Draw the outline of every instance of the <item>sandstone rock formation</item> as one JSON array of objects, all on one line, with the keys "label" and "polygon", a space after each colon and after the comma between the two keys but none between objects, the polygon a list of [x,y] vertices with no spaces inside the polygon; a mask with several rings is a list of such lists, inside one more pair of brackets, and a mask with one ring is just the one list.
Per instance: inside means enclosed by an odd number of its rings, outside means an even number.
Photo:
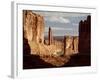
[{"label": "sandstone rock formation", "polygon": [[80,21],[79,26],[79,52],[82,53],[90,53],[90,49],[91,43],[90,38],[91,40],[91,16],[88,16],[87,19],[88,20]]},{"label": "sandstone rock formation", "polygon": [[[44,24],[44,20],[43,16],[40,15],[35,13],[30,10],[23,10],[23,26],[24,42],[23,44],[25,48],[24,49],[24,53],[26,48],[28,49],[29,48],[30,48],[29,51],[25,52],[27,53],[27,52],[31,54],[31,55],[35,55],[39,56],[42,60],[55,66],[61,66],[68,62],[70,58],[70,56],[78,52],[78,37],[69,36],[65,36],[64,38],[64,42],[59,40],[53,39],[53,35],[52,30],[53,29],[49,28],[48,36],[48,40],[44,40],[44,30],[45,26]],[[48,43],[49,45],[46,44]],[[25,41],[26,39],[27,41]],[[25,43],[27,42],[27,44]],[[27,46],[28,44],[28,47]]]},{"label": "sandstone rock formation", "polygon": [[52,30],[49,26],[48,38],[48,42],[50,43],[47,44],[51,45],[53,43],[53,39]]},{"label": "sandstone rock formation", "polygon": [[64,36],[64,54],[66,55],[70,55],[78,53],[78,37],[76,36]]},{"label": "sandstone rock formation", "polygon": [[78,50],[79,38],[78,36],[74,36],[73,39],[73,54],[77,54],[79,51]]},{"label": "sandstone rock formation", "polygon": [[23,20],[24,29],[24,33],[25,35],[23,36],[27,37],[25,38],[29,40],[27,41],[34,41],[38,43],[43,43],[44,41],[44,33],[43,35],[44,31],[44,20],[43,16],[42,16],[38,14],[33,13],[31,10],[23,10],[23,16],[24,20],[23,18],[24,22]]}]

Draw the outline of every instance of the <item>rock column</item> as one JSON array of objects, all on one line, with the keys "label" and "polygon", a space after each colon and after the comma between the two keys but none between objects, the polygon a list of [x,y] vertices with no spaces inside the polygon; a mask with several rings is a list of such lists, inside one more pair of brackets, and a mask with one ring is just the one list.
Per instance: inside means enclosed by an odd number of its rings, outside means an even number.
[{"label": "rock column", "polygon": [[50,46],[53,42],[53,40],[52,31],[50,27],[49,26],[48,38],[48,43]]},{"label": "rock column", "polygon": [[66,36],[64,36],[64,56],[66,53]]}]

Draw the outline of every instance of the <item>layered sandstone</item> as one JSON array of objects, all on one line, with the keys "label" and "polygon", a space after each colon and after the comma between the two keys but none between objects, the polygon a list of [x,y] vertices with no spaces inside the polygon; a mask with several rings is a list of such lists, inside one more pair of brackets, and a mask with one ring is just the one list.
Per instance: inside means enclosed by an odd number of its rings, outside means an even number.
[{"label": "layered sandstone", "polygon": [[25,38],[29,40],[27,41],[34,41],[38,43],[43,43],[44,41],[44,33],[43,35],[44,31],[44,20],[43,16],[42,16],[38,14],[33,13],[31,10],[23,10],[23,16],[24,20],[23,18],[24,22],[23,20],[24,29],[24,33],[25,35],[23,36],[27,37]]},{"label": "layered sandstone", "polygon": [[64,54],[67,55],[77,54],[78,52],[78,37],[76,36],[64,36]]},{"label": "layered sandstone", "polygon": [[73,39],[73,53],[76,54],[79,52],[78,50],[79,46],[78,48],[79,41],[79,37],[78,36],[74,36]]}]

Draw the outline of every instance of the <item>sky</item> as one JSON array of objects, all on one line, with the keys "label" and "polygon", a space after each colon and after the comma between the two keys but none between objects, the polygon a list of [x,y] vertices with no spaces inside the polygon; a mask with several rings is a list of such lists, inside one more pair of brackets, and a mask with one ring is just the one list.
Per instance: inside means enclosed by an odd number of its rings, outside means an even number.
[{"label": "sky", "polygon": [[67,35],[74,36],[78,36],[79,32],[78,33],[79,23],[81,20],[86,20],[87,16],[91,14],[87,13],[82,13],[68,12],[61,12],[47,11],[33,11],[33,13],[36,13],[41,15],[44,16],[45,26],[45,36],[49,35],[48,34],[49,27],[51,27],[53,35],[56,36],[63,36]]}]

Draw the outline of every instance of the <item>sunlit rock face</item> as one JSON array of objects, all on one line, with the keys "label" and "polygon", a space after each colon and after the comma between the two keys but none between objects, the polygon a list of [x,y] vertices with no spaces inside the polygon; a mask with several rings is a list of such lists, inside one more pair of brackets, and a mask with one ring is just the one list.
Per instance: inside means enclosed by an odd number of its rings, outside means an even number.
[{"label": "sunlit rock face", "polygon": [[24,22],[23,20],[24,27],[24,31],[25,35],[24,35],[28,40],[29,41],[34,41],[38,43],[43,43],[44,41],[44,33],[43,35],[44,29],[44,20],[43,16],[41,16],[38,14],[36,14],[29,10],[23,10],[23,16],[24,20],[23,18]]},{"label": "sunlit rock face", "polygon": [[77,54],[79,51],[78,50],[79,38],[80,37],[75,37],[74,35],[73,40],[73,50],[74,52],[72,53]]},{"label": "sunlit rock face", "polygon": [[64,36],[64,54],[67,55],[77,54],[78,52],[78,37],[76,36]]}]

